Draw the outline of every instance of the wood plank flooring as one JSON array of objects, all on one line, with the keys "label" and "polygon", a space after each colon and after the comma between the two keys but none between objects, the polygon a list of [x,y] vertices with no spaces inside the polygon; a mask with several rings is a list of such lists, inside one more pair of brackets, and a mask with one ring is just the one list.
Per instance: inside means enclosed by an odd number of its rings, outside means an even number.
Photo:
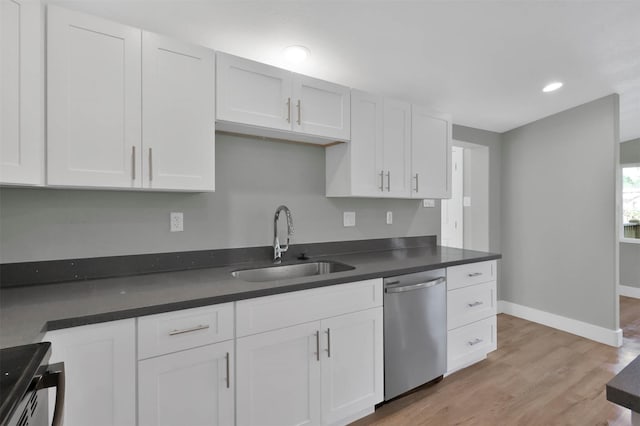
[{"label": "wood plank flooring", "polygon": [[640,353],[640,299],[621,297],[620,307],[624,341],[623,347],[615,348],[504,314],[498,315],[498,350],[490,354],[487,360],[451,375],[436,385],[422,388],[411,394],[380,407],[372,414],[358,421],[352,425],[613,425],[630,425],[630,411],[605,400],[605,384]]}]

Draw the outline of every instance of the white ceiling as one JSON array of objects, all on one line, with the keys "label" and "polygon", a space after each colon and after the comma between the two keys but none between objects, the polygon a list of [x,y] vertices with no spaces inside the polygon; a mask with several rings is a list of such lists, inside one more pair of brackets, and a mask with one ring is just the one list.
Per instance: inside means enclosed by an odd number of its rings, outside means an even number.
[{"label": "white ceiling", "polygon": [[[503,132],[541,118],[615,92],[620,94],[621,141],[640,137],[640,1],[449,1],[299,0],[295,1],[151,0],[49,0],[56,3],[256,60],[349,86],[407,100],[453,114],[455,123],[499,132]],[[300,43],[311,50],[311,58],[302,65],[293,68],[285,63],[281,54],[283,47]],[[563,81],[566,85],[556,93],[542,94],[541,88],[553,79]]]}]

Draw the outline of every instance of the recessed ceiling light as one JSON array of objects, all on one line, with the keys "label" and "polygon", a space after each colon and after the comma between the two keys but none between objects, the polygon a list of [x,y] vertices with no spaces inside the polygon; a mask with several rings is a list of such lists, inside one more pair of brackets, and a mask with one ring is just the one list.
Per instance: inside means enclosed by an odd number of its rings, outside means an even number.
[{"label": "recessed ceiling light", "polygon": [[291,63],[298,64],[304,62],[310,54],[309,49],[303,46],[298,45],[294,45],[288,47],[283,50],[283,54],[286,60]]},{"label": "recessed ceiling light", "polygon": [[561,82],[553,82],[548,84],[541,90],[546,93],[551,92],[557,90],[563,86],[563,83]]}]

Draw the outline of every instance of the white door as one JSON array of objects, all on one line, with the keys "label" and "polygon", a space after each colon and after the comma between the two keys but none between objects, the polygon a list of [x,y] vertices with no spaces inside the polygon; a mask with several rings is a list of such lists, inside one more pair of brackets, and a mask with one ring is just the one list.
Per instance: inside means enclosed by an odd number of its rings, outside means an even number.
[{"label": "white door", "polygon": [[139,426],[171,426],[184,425],[195,426],[234,425],[234,386],[232,374],[234,367],[233,340],[220,343],[195,348],[140,361],[138,369],[138,398]]},{"label": "white door", "polygon": [[383,142],[384,174],[383,179],[385,194],[392,197],[403,197],[408,198],[410,194],[409,180],[410,166],[411,111],[411,104],[404,102],[384,99],[384,131]]},{"label": "white door", "polygon": [[44,132],[44,74],[43,70],[44,52],[42,42],[42,7],[40,2],[19,0],[1,0],[0,8],[0,97],[0,183],[39,185],[43,184]]},{"label": "white door", "polygon": [[140,187],[142,181],[139,168],[135,164],[140,161],[141,129],[141,31],[137,29],[78,12],[63,9],[49,5],[48,11],[47,64],[48,87],[47,154],[48,184],[53,185],[134,188]]},{"label": "white door", "polygon": [[293,103],[292,108],[293,130],[303,133],[341,140],[350,140],[350,90],[346,87],[298,74],[293,74]]},{"label": "white door", "polygon": [[[65,362],[65,393],[64,426],[136,426],[136,359],[135,318],[117,321],[83,326],[47,332],[42,340],[52,342],[51,363]],[[55,399],[55,392],[50,392],[49,410],[51,414]]]},{"label": "white door", "polygon": [[214,191],[215,142],[214,52],[208,49],[183,43],[160,35],[144,32],[142,51],[143,124],[142,159],[141,167],[144,187],[156,189]]},{"label": "white door", "polygon": [[237,362],[236,366],[237,382],[236,404],[237,410],[237,425],[285,426],[302,425],[320,425],[320,387],[319,322],[313,322],[237,339]]},{"label": "white door", "polygon": [[254,125],[269,128],[285,130],[291,130],[294,108],[292,97],[292,73],[278,68],[223,53],[216,53],[216,79],[217,93],[216,116],[218,120]]},{"label": "white door", "polygon": [[451,193],[451,121],[450,116],[434,114],[424,108],[412,105],[411,170],[411,195],[415,198],[449,198]]},{"label": "white door", "polygon": [[383,100],[379,96],[353,90],[351,97],[351,133],[350,152],[352,164],[351,177],[351,190],[353,195],[362,196],[382,196],[384,187],[383,164]]},{"label": "white door", "polygon": [[384,391],[383,334],[383,307],[376,308],[323,320],[321,326],[323,334],[322,375],[322,400],[323,424],[330,424],[349,417],[375,405],[383,400]]},{"label": "white door", "polygon": [[460,147],[452,147],[452,174],[451,199],[443,199],[441,203],[441,245],[456,248],[463,248],[464,241],[463,236],[463,167],[464,149]]}]

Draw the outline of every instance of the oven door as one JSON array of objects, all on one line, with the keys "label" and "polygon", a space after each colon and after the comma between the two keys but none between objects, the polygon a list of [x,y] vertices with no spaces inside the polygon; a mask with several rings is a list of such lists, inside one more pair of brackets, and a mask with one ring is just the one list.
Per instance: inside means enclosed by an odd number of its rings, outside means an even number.
[{"label": "oven door", "polygon": [[48,426],[48,388],[56,387],[56,398],[52,426],[62,426],[63,417],[64,397],[65,382],[64,377],[64,363],[59,363],[42,366],[32,381],[29,389],[24,396],[6,425],[9,426]]}]

